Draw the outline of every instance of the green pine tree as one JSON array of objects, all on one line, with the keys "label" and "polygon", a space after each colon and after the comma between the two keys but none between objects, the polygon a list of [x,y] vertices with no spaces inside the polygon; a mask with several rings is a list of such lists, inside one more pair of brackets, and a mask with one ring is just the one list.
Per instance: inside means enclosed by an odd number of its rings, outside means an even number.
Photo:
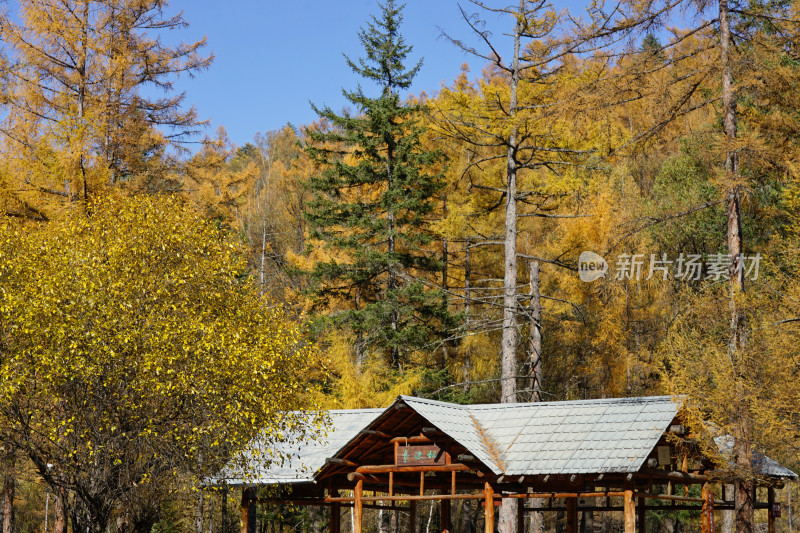
[{"label": "green pine tree", "polygon": [[382,90],[377,98],[367,96],[360,86],[354,91],[343,90],[343,94],[356,110],[337,114],[328,107],[312,107],[329,127],[319,130],[309,130],[309,153],[320,168],[320,173],[308,180],[315,199],[308,204],[306,215],[311,227],[311,237],[323,241],[330,252],[331,259],[316,263],[311,272],[315,301],[320,305],[332,300],[349,302],[349,309],[329,316],[336,325],[347,328],[352,335],[359,361],[371,354],[385,356],[392,368],[401,369],[408,353],[434,342],[451,321],[443,294],[422,282],[441,270],[441,262],[425,249],[433,239],[428,227],[436,202],[435,196],[443,184],[440,153],[425,150],[421,144],[420,106],[401,102],[399,91],[408,89],[422,62],[406,69],[404,62],[412,49],[398,32],[403,8],[388,0],[381,6],[381,17],[375,17],[358,33],[366,56],[354,62],[346,56],[349,67],[366,80],[376,83]]}]

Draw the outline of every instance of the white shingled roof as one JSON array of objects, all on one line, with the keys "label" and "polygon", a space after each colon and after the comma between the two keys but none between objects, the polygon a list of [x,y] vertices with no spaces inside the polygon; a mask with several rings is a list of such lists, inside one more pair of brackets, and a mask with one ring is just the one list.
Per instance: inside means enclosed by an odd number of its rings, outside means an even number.
[{"label": "white shingled roof", "polygon": [[679,405],[669,396],[530,403],[470,405],[464,406],[411,397],[402,396],[402,400],[440,430],[471,451],[496,474],[517,475],[637,472],[678,412]]},{"label": "white shingled roof", "polygon": [[[752,465],[755,470],[763,475],[778,478],[799,479],[796,473],[780,464],[774,460],[760,452],[754,451],[752,454]],[[733,448],[734,438],[729,435],[722,435],[714,439],[715,443],[719,449],[723,456],[730,457]]]},{"label": "white shingled roof", "polygon": [[[327,458],[334,457],[339,450],[385,410],[378,408],[372,409],[335,410],[328,411],[330,425],[325,432],[318,435],[316,439],[303,442],[290,440],[269,451],[269,456],[285,458],[281,460],[263,461],[254,456],[248,457],[248,466],[243,469],[238,466],[228,468],[236,474],[222,473],[212,484],[218,483],[224,480],[228,485],[269,485],[303,483],[313,482],[315,473],[324,465]],[[261,449],[257,442],[253,449]]]},{"label": "white shingled roof", "polygon": [[[668,396],[530,403],[461,405],[401,395],[394,404],[404,403],[426,421],[465,448],[495,474],[513,476],[600,473],[631,473],[640,469],[678,413],[681,403]],[[325,464],[326,458],[332,458],[357,438],[360,431],[380,423],[381,415],[390,413],[394,406],[384,409],[335,410],[329,412],[331,423],[325,435],[316,440],[283,445],[278,454],[292,456],[281,465],[274,462],[265,465],[255,457],[250,457],[247,480],[227,478],[227,484],[277,484],[313,482],[316,474]],[[770,476],[793,477],[794,473],[763,455],[760,463]]]}]

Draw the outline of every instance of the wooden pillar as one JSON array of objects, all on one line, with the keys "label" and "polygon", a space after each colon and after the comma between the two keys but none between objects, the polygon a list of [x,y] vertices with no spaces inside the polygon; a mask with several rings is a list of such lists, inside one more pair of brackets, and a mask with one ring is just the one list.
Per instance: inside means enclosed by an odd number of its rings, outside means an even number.
[{"label": "wooden pillar", "polygon": [[362,533],[363,511],[363,504],[362,500],[363,494],[363,480],[359,480],[356,484],[354,492],[353,520],[354,526],[354,533]]},{"label": "wooden pillar", "polygon": [[646,498],[640,497],[638,500],[637,508],[638,520],[638,529],[639,533],[646,533]]},{"label": "wooden pillar", "polygon": [[[340,533],[341,529],[341,503],[335,502],[330,506],[329,527],[329,533]],[[329,491],[329,495],[333,497],[339,497],[339,492],[335,489]]]},{"label": "wooden pillar", "polygon": [[485,512],[485,533],[494,533],[494,506],[493,489],[487,481],[484,488]]},{"label": "wooden pillar", "polygon": [[775,517],[773,513],[773,507],[775,503],[775,490],[771,485],[768,489],[768,533],[775,533]]},{"label": "wooden pillar", "polygon": [[242,490],[241,502],[240,525],[240,529],[241,533],[248,533],[249,529],[249,515],[250,493],[250,489],[247,487],[243,487]]},{"label": "wooden pillar", "polygon": [[567,528],[567,533],[577,533],[578,527],[577,499],[577,497],[567,497],[566,500]]},{"label": "wooden pillar", "polygon": [[441,529],[442,533],[452,533],[451,516],[451,501],[446,499],[440,501],[440,515]]},{"label": "wooden pillar", "polygon": [[702,485],[702,497],[703,501],[701,515],[701,533],[711,533],[711,508],[710,503],[711,493],[709,484],[707,482]]},{"label": "wooden pillar", "polygon": [[256,533],[257,526],[256,522],[257,518],[257,504],[255,501],[251,501],[248,506],[247,523],[247,533]]},{"label": "wooden pillar", "polygon": [[526,500],[521,498],[518,502],[517,511],[517,533],[525,533],[525,506]]},{"label": "wooden pillar", "polygon": [[635,533],[636,510],[633,495],[634,493],[632,488],[629,488],[624,491],[624,533]]},{"label": "wooden pillar", "polygon": [[409,529],[410,529],[409,533],[416,533],[416,515],[417,503],[414,499],[409,502]]}]

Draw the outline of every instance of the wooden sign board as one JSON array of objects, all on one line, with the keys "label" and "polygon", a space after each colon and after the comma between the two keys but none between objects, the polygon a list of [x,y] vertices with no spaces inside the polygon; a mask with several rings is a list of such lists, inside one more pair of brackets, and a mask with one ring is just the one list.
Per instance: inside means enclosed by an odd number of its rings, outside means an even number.
[{"label": "wooden sign board", "polygon": [[445,450],[434,444],[413,444],[405,445],[401,444],[395,447],[395,466],[402,466],[437,465],[446,465],[446,455]]}]

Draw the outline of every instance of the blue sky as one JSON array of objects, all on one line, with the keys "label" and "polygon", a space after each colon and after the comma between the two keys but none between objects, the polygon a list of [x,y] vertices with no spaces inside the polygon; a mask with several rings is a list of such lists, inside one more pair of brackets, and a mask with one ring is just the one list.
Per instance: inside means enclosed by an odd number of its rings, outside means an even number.
[{"label": "blue sky", "polygon": [[[297,126],[309,123],[316,118],[308,101],[340,110],[346,103],[340,88],[354,89],[360,79],[347,68],[343,52],[356,59],[362,54],[357,32],[371,14],[377,14],[377,2],[373,0],[298,0],[291,2],[272,0],[228,0],[224,3],[214,0],[172,0],[168,9],[169,15],[182,11],[190,27],[166,38],[189,41],[208,36],[208,49],[216,58],[210,69],[193,78],[180,79],[176,88],[186,91],[186,102],[197,106],[200,117],[211,121],[209,135],[218,126],[223,125],[234,143],[241,145],[251,140],[256,133],[277,129],[289,122]],[[407,0],[401,32],[413,47],[412,59],[424,58],[424,64],[412,87],[412,93],[434,92],[457,76],[463,63],[470,62],[473,75],[479,74],[483,65],[440,36],[440,27],[458,38],[471,39],[470,30],[462,20],[456,0]],[[501,23],[496,19],[491,22],[501,34],[512,22]],[[363,84],[365,91],[373,88]]]}]

